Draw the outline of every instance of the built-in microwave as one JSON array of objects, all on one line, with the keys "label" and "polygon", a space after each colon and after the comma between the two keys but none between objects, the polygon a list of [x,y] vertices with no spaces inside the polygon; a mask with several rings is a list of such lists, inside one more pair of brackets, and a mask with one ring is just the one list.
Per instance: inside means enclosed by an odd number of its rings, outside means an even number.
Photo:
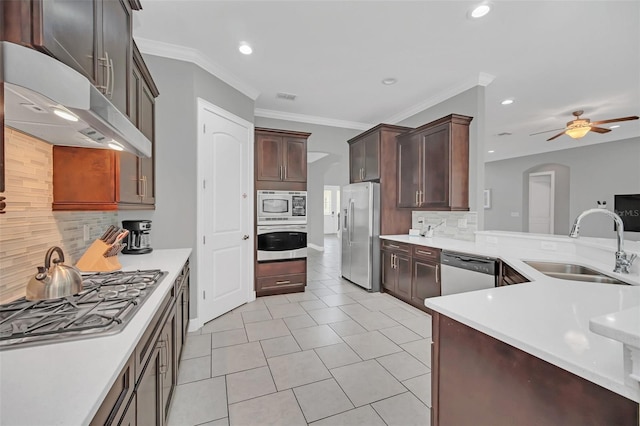
[{"label": "built-in microwave", "polygon": [[293,224],[307,224],[307,191],[283,191],[257,190],[257,225],[264,225]]},{"label": "built-in microwave", "polygon": [[276,226],[257,226],[257,260],[261,262],[279,260],[286,260],[307,258],[307,229],[306,225],[292,225],[291,224]]}]

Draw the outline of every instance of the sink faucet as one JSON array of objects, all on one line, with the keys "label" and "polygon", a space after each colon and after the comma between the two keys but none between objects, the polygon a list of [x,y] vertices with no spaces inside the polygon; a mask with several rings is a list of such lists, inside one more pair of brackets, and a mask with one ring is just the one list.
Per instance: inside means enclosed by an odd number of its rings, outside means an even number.
[{"label": "sink faucet", "polygon": [[623,239],[624,227],[622,219],[615,213],[605,209],[595,208],[593,209],[585,210],[576,218],[572,227],[569,237],[578,239],[580,223],[584,217],[594,213],[599,213],[604,214],[612,218],[616,224],[617,236],[617,250],[615,254],[616,258],[615,268],[612,272],[629,274],[629,269],[638,255],[635,254],[629,255],[623,251]]}]

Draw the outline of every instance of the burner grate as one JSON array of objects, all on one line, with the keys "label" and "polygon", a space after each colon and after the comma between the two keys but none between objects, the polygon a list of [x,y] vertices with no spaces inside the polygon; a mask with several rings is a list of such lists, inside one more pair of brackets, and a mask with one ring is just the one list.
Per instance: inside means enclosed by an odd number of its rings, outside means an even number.
[{"label": "burner grate", "polygon": [[88,337],[120,332],[167,273],[159,270],[142,270],[138,271],[121,271],[106,273],[83,274],[83,291],[76,295],[58,299],[39,301],[28,301],[22,298],[8,304],[0,305],[0,350],[14,347]]}]

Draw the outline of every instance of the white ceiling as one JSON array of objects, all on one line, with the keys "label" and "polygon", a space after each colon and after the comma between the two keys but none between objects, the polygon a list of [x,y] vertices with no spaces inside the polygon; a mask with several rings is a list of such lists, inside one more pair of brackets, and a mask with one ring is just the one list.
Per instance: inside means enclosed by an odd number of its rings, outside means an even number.
[{"label": "white ceiling", "polygon": [[[529,137],[530,133],[564,127],[574,110],[583,109],[592,121],[640,114],[640,1],[494,1],[491,14],[473,21],[466,14],[478,2],[458,1],[283,1],[242,1],[142,0],[143,10],[134,15],[134,33],[142,51],[193,60],[256,100],[256,115],[277,117],[363,129],[381,122],[394,123],[404,118],[418,106],[428,106],[480,82],[486,83],[486,150],[496,150],[485,157],[488,161],[640,136],[640,120],[621,123],[621,127],[603,135],[591,132],[580,141],[563,136],[550,143],[545,141],[552,133]],[[255,52],[248,57],[237,52],[240,41],[248,42]],[[294,102],[275,98],[278,91],[297,94]],[[380,80],[391,76],[399,80],[397,84],[385,87]],[[505,97],[516,100],[510,107],[499,104]],[[502,132],[511,132],[511,136],[496,136]]]}]

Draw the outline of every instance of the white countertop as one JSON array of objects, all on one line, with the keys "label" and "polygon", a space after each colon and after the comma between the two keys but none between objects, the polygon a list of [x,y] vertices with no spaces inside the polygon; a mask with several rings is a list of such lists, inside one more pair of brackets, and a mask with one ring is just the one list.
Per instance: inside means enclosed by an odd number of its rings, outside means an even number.
[{"label": "white countertop", "polygon": [[[610,262],[608,258],[597,259],[580,256],[579,251],[565,250],[540,250],[536,244],[524,244],[519,248],[513,244],[494,244],[478,243],[441,238],[429,238],[404,235],[380,236],[389,240],[472,254],[489,256],[501,259],[527,277],[532,282],[426,299],[425,306],[548,362],[635,401],[640,402],[640,386],[625,385],[625,379],[622,342],[591,332],[588,324],[592,318],[627,310],[636,312],[640,303],[640,276],[636,273],[625,275],[612,273],[613,253]],[[634,285],[629,286],[567,281],[549,277],[524,263],[523,259],[581,264],[619,278]],[[573,243],[569,238],[556,237],[558,244]],[[634,314],[628,314],[624,318],[632,322]],[[593,242],[585,239],[589,246]]]},{"label": "white countertop", "polygon": [[170,250],[157,250],[145,255],[119,255],[123,270],[150,269],[160,269],[169,272],[121,332],[111,336],[90,338],[81,340],[0,351],[0,425],[80,425],[89,424],[103,400],[135,348],[136,344],[157,310],[161,301],[168,292],[190,254],[192,249],[174,249]]}]

